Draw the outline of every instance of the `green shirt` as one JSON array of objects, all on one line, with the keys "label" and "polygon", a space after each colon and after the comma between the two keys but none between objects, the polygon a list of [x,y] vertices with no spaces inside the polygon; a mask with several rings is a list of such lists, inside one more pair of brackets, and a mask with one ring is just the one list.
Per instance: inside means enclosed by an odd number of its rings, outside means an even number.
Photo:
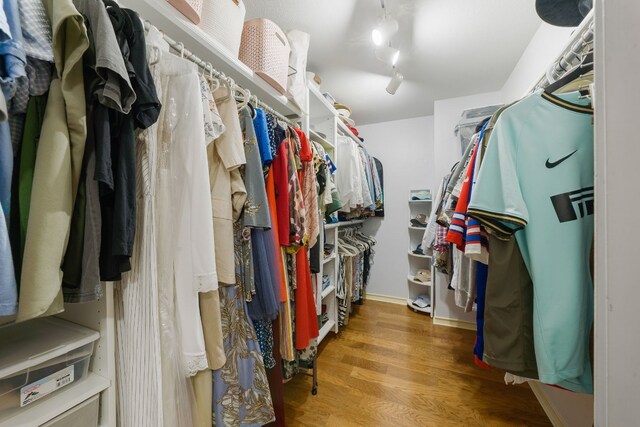
[{"label": "green shirt", "polygon": [[589,100],[580,100],[577,92],[558,97],[538,91],[506,110],[500,117],[492,134],[468,209],[469,215],[479,220],[499,237],[506,238],[514,233],[533,282],[534,292],[534,341],[540,381],[561,386],[579,392],[593,392],[589,353],[589,336],[593,318],[593,291],[589,265],[589,256],[593,238],[594,170],[592,109],[586,105]]}]

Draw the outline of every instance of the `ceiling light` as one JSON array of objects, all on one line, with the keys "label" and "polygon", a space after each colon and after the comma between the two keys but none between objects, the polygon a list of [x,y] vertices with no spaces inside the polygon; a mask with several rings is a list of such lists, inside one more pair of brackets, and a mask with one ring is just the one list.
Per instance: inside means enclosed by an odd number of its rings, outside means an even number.
[{"label": "ceiling light", "polygon": [[375,49],[375,54],[378,59],[391,65],[395,66],[397,63],[399,58],[400,52],[399,50],[389,46],[381,46]]},{"label": "ceiling light", "polygon": [[389,94],[394,95],[399,87],[403,81],[404,77],[403,75],[396,71],[395,71],[393,76],[386,88],[386,90]]},{"label": "ceiling light", "polygon": [[397,33],[399,26],[397,20],[391,18],[387,18],[382,21],[379,24],[372,32],[372,38],[373,42],[376,46],[380,46],[385,44],[391,37]]}]

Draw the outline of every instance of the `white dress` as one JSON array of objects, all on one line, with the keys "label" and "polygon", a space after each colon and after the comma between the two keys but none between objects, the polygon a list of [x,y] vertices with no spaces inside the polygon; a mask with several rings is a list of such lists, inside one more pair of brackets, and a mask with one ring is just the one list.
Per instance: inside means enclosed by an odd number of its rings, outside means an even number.
[{"label": "white dress", "polygon": [[158,213],[163,216],[161,223],[167,225],[158,229],[159,236],[165,234],[158,242],[158,265],[167,270],[160,280],[173,280],[178,321],[180,328],[185,374],[191,376],[208,367],[198,297],[198,293],[218,290],[213,234],[212,212],[202,105],[199,80],[196,65],[171,54],[164,54],[159,62],[163,110],[160,120],[159,143],[159,186],[163,191],[158,196]]}]

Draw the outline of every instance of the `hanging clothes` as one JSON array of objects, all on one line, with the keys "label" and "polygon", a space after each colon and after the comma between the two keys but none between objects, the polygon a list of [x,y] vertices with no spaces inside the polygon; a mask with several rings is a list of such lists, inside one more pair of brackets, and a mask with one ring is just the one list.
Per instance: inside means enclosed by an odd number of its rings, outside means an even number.
[{"label": "hanging clothes", "polygon": [[[125,114],[129,113],[136,98],[123,57],[119,50],[115,32],[106,9],[101,3],[85,0],[75,0],[74,4],[82,15],[86,17],[85,24],[88,34],[90,45],[83,57],[85,91],[87,110],[87,137],[77,197],[73,212],[69,239],[62,268],[64,297],[66,302],[88,302],[102,297],[98,264],[92,261],[98,260],[101,237],[99,233],[102,227],[101,218],[97,218],[93,215],[100,210],[99,203],[98,185],[93,178],[95,174],[95,151],[96,141],[101,144],[103,140],[111,137],[109,128],[104,122],[108,114],[106,108]],[[155,123],[161,107],[158,102],[151,118]],[[153,91],[147,95],[152,99],[157,99],[154,86]],[[142,92],[140,102],[146,102]],[[140,64],[143,68],[148,69],[145,62]],[[137,31],[143,30],[141,23]]]},{"label": "hanging clothes", "polygon": [[242,170],[247,194],[247,199],[243,213],[243,225],[250,228],[251,253],[249,261],[253,266],[253,277],[249,278],[252,285],[244,290],[249,315],[255,325],[258,338],[266,367],[273,367],[274,362],[272,352],[273,340],[271,322],[277,317],[279,309],[276,291],[279,285],[274,268],[270,262],[275,262],[275,256],[271,253],[274,247],[270,215],[259,147],[249,107],[245,107],[241,112],[240,117],[241,128],[243,133],[245,154],[247,162]]},{"label": "hanging clothes", "polygon": [[255,331],[249,320],[246,310],[246,305],[239,284],[219,287],[223,323],[224,345],[228,358],[227,362],[224,367],[214,372],[213,396],[214,404],[214,420],[216,426],[261,426],[274,420],[273,406],[261,352],[256,337]]},{"label": "hanging clothes", "polygon": [[[199,293],[199,300],[208,366],[210,370],[220,369],[226,361],[223,344],[219,295],[217,290]],[[206,78],[200,75],[200,91],[202,99],[205,139],[207,146],[213,144],[215,140],[223,134],[226,129],[218,111],[210,85]],[[200,407],[200,402],[208,402],[203,414],[211,414],[211,386],[205,389],[209,394],[196,398]],[[211,418],[207,415],[203,421],[207,421]]]},{"label": "hanging clothes", "polygon": [[79,181],[86,136],[86,107],[83,82],[82,56],[90,44],[82,17],[69,0],[55,1],[55,8],[52,0],[46,0],[45,7],[53,29],[53,47],[56,65],[56,78],[51,83],[42,130],[42,134],[52,136],[48,144],[39,144],[34,171],[33,184],[21,279],[20,297],[17,321],[24,321],[38,316],[59,313],[64,309],[61,289],[62,275],[60,269],[65,251],[73,207]]},{"label": "hanging clothes", "polygon": [[100,275],[102,281],[121,280],[121,273],[131,270],[130,259],[135,231],[135,128],[144,129],[156,120],[159,102],[155,96],[155,89],[146,62],[143,25],[136,13],[130,10],[122,8],[113,3],[109,3],[107,10],[117,37],[118,44],[131,78],[131,83],[136,95],[131,114],[125,114],[113,109],[109,110],[110,139],[96,140],[96,178],[100,183],[100,202],[102,221],[102,229],[100,256]]},{"label": "hanging clothes", "polygon": [[304,221],[308,238],[307,246],[311,247],[315,245],[318,239],[319,231],[319,220],[318,197],[315,168],[312,150],[305,133],[298,129],[294,129],[297,135],[301,145],[300,158],[302,164],[301,181],[300,179],[302,189],[305,211]]},{"label": "hanging clothes", "polygon": [[246,192],[237,168],[246,163],[238,114],[233,98],[223,88],[214,93],[217,106],[226,129],[222,135],[207,147],[207,157],[209,164],[209,173],[211,189],[211,203],[213,207],[213,218],[215,237],[216,264],[219,282],[226,284],[235,284],[233,245],[233,221],[237,220],[246,198]]},{"label": "hanging clothes", "polygon": [[341,212],[348,212],[364,205],[364,200],[362,191],[363,187],[361,166],[359,154],[357,150],[357,145],[348,137],[338,136],[337,151],[340,162],[337,169],[336,178],[336,182],[337,190],[340,196],[340,200],[343,206],[340,209]]},{"label": "hanging clothes", "polygon": [[379,180],[380,196],[379,194],[380,202],[380,206],[377,207],[375,211],[375,217],[384,217],[384,188],[383,167],[382,163],[378,158],[373,158],[375,166]]},{"label": "hanging clothes", "polygon": [[[163,195],[170,196],[159,201],[159,206],[164,209],[161,215],[168,215],[174,225],[171,230],[160,230],[170,236],[170,246],[161,246],[158,252],[164,256],[157,262],[170,265],[173,275],[165,277],[174,283],[177,313],[182,334],[182,344],[185,360],[185,373],[190,376],[207,367],[207,362],[198,299],[198,293],[217,290],[218,281],[216,272],[211,205],[209,197],[210,186],[207,179],[206,146],[201,102],[187,102],[187,100],[201,100],[200,87],[197,70],[194,64],[172,55],[164,55],[160,64],[164,110],[162,128],[160,129],[162,152],[159,159],[161,171],[159,185],[165,188]],[[184,139],[176,140],[176,135],[183,135]]]},{"label": "hanging clothes", "polygon": [[534,285],[534,336],[536,359],[540,381],[561,386],[579,392],[591,393],[593,389],[589,348],[593,309],[593,291],[589,263],[593,234],[593,139],[592,110],[578,93],[563,94],[559,97],[538,91],[503,112],[493,131],[468,210],[469,214],[502,238],[515,235]]}]

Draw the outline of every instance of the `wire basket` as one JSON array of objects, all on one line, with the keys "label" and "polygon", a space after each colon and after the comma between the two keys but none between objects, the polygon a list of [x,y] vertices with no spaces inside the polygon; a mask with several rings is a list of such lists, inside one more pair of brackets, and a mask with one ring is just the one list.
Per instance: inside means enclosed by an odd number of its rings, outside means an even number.
[{"label": "wire basket", "polygon": [[284,32],[272,21],[262,18],[255,18],[245,22],[243,27],[239,58],[244,63],[283,95],[287,93],[290,47],[288,40]]}]

